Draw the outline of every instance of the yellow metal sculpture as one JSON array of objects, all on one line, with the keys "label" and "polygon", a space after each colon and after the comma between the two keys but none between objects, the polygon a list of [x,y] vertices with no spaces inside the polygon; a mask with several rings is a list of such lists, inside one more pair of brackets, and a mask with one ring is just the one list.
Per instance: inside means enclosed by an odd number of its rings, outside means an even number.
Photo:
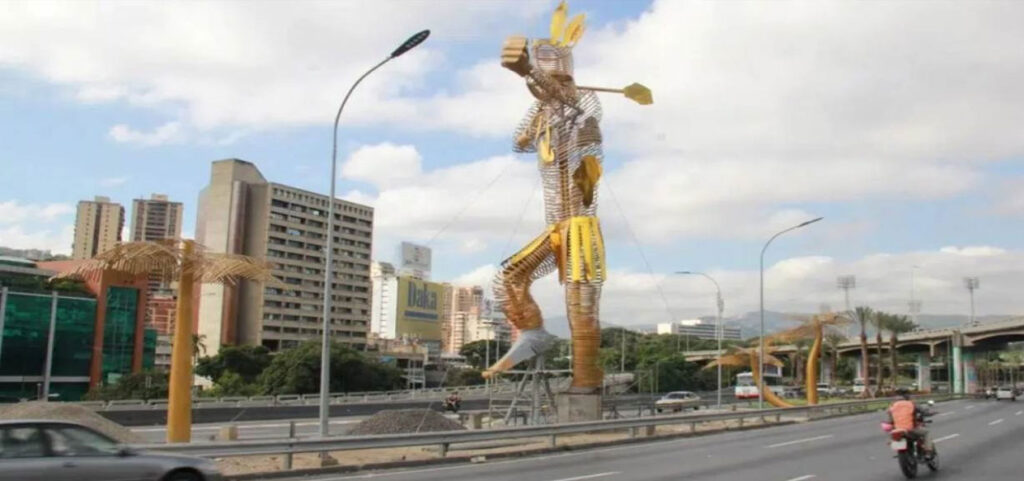
[{"label": "yellow metal sculpture", "polygon": [[815,315],[803,321],[802,325],[774,336],[777,340],[786,342],[798,339],[813,339],[805,369],[805,381],[806,397],[808,404],[813,405],[818,404],[819,399],[817,388],[820,360],[824,342],[825,330],[848,323],[850,320],[843,315],[832,312]]},{"label": "yellow metal sculpture", "polygon": [[607,275],[603,238],[596,213],[597,188],[602,172],[602,137],[599,127],[601,108],[595,92],[616,92],[643,105],[653,103],[650,89],[635,83],[621,89],[579,86],[574,82],[572,49],[584,33],[584,14],[568,20],[568,7],[563,1],[556,9],[551,22],[550,38],[529,40],[521,36],[509,36],[504,43],[501,58],[502,66],[524,78],[527,88],[536,100],[514,133],[515,152],[537,152],[545,197],[547,230],[503,263],[495,281],[495,299],[507,318],[520,332],[520,337],[507,354],[484,373],[485,377],[491,377],[539,354],[549,347],[553,338],[544,328],[540,309],[529,292],[532,282],[554,271],[565,288],[566,307],[572,336],[574,392],[591,392],[602,386],[603,374],[597,362],[600,342],[599,301],[601,286]]},{"label": "yellow metal sculpture", "polygon": [[[762,381],[761,370],[759,365],[759,351],[758,347],[743,348],[733,347],[717,361],[712,361],[703,369],[710,369],[720,364],[727,367],[750,367],[755,384],[763,395],[764,401],[774,406],[782,408],[793,406],[776,395],[771,389],[766,389]],[[768,364],[781,367],[783,362],[771,354],[771,343],[766,341],[764,361]]]}]

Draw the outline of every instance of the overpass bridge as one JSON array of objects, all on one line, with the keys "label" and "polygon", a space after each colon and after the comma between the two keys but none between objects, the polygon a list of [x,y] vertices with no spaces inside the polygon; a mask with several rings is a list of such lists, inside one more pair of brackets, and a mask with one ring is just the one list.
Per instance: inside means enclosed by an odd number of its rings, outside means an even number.
[{"label": "overpass bridge", "polygon": [[[1003,349],[1008,343],[1024,341],[1024,317],[1012,317],[1004,320],[969,326],[914,331],[900,335],[896,346],[899,353],[916,353],[918,357],[918,386],[923,390],[931,390],[931,368],[934,358],[952,359],[950,376],[954,393],[971,393],[977,389],[977,372],[974,360],[979,353]],[[849,339],[839,345],[839,356],[852,356],[858,358],[856,377],[865,378],[860,361],[860,339]],[[713,361],[720,353],[715,350],[684,352],[687,360],[700,363]],[[870,338],[868,344],[869,353],[890,350],[888,339],[884,339],[881,347]],[[775,346],[774,353],[781,356],[791,356],[797,351],[794,345]],[[823,362],[821,371],[823,378],[827,378],[831,363]],[[826,356],[832,353],[822,353]]]}]

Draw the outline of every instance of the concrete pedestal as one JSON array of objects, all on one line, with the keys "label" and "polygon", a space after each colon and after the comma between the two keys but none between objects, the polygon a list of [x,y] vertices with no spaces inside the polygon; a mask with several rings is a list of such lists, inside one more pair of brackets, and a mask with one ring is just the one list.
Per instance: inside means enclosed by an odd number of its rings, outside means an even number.
[{"label": "concrete pedestal", "polygon": [[930,371],[931,367],[931,359],[927,352],[918,354],[917,373],[918,390],[925,393],[931,393],[931,375]]},{"label": "concrete pedestal", "polygon": [[557,423],[563,423],[601,420],[603,416],[602,405],[602,395],[599,393],[591,393],[583,394],[566,392],[555,394],[555,400],[557,407]]}]

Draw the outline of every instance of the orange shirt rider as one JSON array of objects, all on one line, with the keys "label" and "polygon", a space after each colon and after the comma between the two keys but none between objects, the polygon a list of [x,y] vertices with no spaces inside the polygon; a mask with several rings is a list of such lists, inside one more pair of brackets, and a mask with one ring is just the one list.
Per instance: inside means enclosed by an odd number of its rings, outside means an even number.
[{"label": "orange shirt rider", "polygon": [[912,401],[906,400],[900,400],[895,402],[890,406],[889,411],[893,421],[894,428],[899,430],[910,431],[916,427],[916,421],[915,417],[916,407]]}]

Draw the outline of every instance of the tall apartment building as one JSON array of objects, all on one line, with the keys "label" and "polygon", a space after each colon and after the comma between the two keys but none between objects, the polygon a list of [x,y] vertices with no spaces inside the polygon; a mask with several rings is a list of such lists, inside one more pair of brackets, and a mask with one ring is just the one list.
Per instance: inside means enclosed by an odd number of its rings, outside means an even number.
[{"label": "tall apartment building", "polygon": [[72,250],[72,259],[89,259],[113,247],[122,240],[121,234],[124,224],[124,208],[119,204],[111,202],[108,197],[96,196],[93,201],[78,201],[75,228]]},{"label": "tall apartment building", "polygon": [[[244,282],[236,286],[204,284],[199,288],[197,315],[199,334],[204,335],[211,354],[222,344],[264,345],[272,350],[284,349],[321,336],[323,280],[327,235],[328,196],[267,181],[252,163],[235,158],[212,162],[210,183],[200,193],[196,232],[197,241],[212,251],[247,255],[269,261],[273,266],[273,274],[286,288]],[[330,331],[334,341],[362,349],[366,346],[370,317],[370,264],[373,212],[371,207],[335,199],[335,230],[331,243],[334,253]]]},{"label": "tall apartment building", "polygon": [[131,241],[146,241],[173,238],[181,237],[183,215],[183,203],[169,201],[167,195],[151,194],[150,199],[134,199],[132,208]]},{"label": "tall apartment building", "polygon": [[448,314],[444,331],[446,335],[444,344],[445,352],[451,354],[458,353],[462,346],[469,341],[467,334],[467,325],[474,322],[481,316],[484,302],[484,290],[481,286],[462,287],[452,286],[450,295],[446,294],[445,299],[448,304],[442,311]]}]

